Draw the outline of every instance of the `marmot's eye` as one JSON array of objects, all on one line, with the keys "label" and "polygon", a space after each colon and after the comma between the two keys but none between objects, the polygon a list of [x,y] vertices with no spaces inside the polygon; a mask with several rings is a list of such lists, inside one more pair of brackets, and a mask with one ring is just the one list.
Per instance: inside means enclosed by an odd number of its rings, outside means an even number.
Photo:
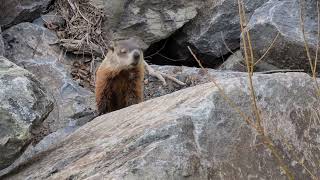
[{"label": "marmot's eye", "polygon": [[126,53],[128,51],[124,48],[119,51],[122,53]]}]

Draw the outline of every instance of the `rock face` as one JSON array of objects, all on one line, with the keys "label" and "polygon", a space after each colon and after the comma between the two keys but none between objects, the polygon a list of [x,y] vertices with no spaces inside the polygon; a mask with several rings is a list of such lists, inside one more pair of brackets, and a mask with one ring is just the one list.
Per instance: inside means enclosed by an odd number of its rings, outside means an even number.
[{"label": "rock face", "polygon": [[7,28],[18,23],[26,21],[31,21],[39,17],[41,13],[45,11],[50,3],[51,3],[51,0],[22,0],[24,1],[18,0],[6,0],[1,2],[0,11],[0,26]]},{"label": "rock face", "polygon": [[230,70],[235,71],[246,72],[247,70],[244,59],[242,55],[240,50],[230,56],[219,68],[221,70]]},{"label": "rock face", "polygon": [[[198,16],[190,22],[185,25],[182,29],[174,38],[181,47],[176,49],[186,50],[179,53],[182,57],[190,54],[186,48],[187,45],[194,47],[195,52],[200,54],[203,56],[202,61],[207,65],[216,65],[217,59],[219,59],[223,56],[230,53],[229,49],[234,50],[240,48],[240,32],[239,15],[238,0],[226,0],[210,1],[208,0],[205,6],[201,10]],[[244,3],[247,16],[250,17],[254,11],[264,3],[268,0],[257,0],[253,1],[249,0],[244,0]]]},{"label": "rock face", "polygon": [[[47,151],[40,154],[13,173],[1,177],[5,179],[130,179],[247,179],[254,177],[264,179],[285,179],[286,177],[269,149],[264,145],[261,137],[251,126],[246,124],[237,111],[231,108],[212,83],[208,83],[187,89],[101,116],[83,126],[68,137],[62,142],[51,146]],[[300,73],[288,73],[284,74],[258,75],[252,79],[256,87],[257,103],[261,110],[261,115],[266,134],[272,139],[274,147],[283,159],[285,164],[296,179],[310,179],[311,175],[305,170],[299,162],[303,159],[303,164],[315,177],[319,177],[320,173],[317,163],[320,156],[318,132],[320,131],[320,125],[317,119],[319,115],[319,101],[315,93],[314,83],[308,75]],[[250,97],[246,77],[236,77],[221,81],[217,80],[227,95],[245,115],[252,115]]]},{"label": "rock face", "polygon": [[49,114],[53,108],[53,100],[51,96],[40,82],[30,73],[4,58],[0,56],[0,170],[8,166],[23,153],[24,148],[30,143],[32,137],[31,132],[32,128],[37,125],[42,123],[42,122]]},{"label": "rock face", "polygon": [[45,128],[44,132],[34,132],[37,134],[52,132],[69,125],[73,125],[76,124],[78,119],[91,114],[94,107],[94,98],[93,93],[81,87],[71,79],[69,64],[75,59],[76,60],[82,59],[79,57],[71,58],[64,53],[60,48],[52,44],[58,41],[58,39],[55,33],[45,28],[29,23],[22,23],[12,27],[3,32],[6,50],[6,56],[14,62],[35,74],[53,94],[55,99],[55,108],[48,118],[44,123]]},{"label": "rock face", "polygon": [[[259,59],[266,51],[275,37],[279,32],[279,35],[273,47],[264,59],[264,61],[282,69],[286,68],[310,70],[309,63],[306,52],[300,24],[301,24],[300,17],[300,5],[298,0],[287,0],[281,1],[275,0],[271,0],[255,11],[247,27],[251,36],[255,59]],[[315,53],[317,45],[317,34],[318,30],[317,25],[317,1],[307,0],[303,10],[305,25],[306,37],[312,58],[313,60],[315,57]]]},{"label": "rock face", "polygon": [[0,56],[3,56],[5,51],[4,48],[4,44],[2,36],[1,27],[0,29]]},{"label": "rock face", "polygon": [[[241,50],[238,50],[227,59],[218,69],[220,70],[224,70],[242,72],[247,72],[247,69],[245,60],[243,56],[242,55]],[[255,72],[268,71],[279,70],[279,68],[265,62],[262,61],[255,65],[254,70]]]},{"label": "rock face", "polygon": [[164,39],[183,26],[187,22],[194,18],[197,14],[197,10],[202,4],[204,0],[199,1],[197,0],[184,0],[162,1],[136,0],[137,1],[114,0],[92,0],[95,5],[103,8],[103,9],[107,18],[105,21],[105,30],[109,32],[110,28],[114,33],[116,37],[126,37],[134,35],[141,38],[147,45],[149,45],[154,42]]}]

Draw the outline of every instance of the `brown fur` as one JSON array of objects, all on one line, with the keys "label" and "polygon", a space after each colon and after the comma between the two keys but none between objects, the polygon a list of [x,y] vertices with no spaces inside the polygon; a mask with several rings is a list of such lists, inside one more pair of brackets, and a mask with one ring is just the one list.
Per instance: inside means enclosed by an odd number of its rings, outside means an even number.
[{"label": "brown fur", "polygon": [[[139,103],[143,101],[143,88],[144,70],[144,66],[143,62],[140,63],[134,67],[129,68],[125,67],[121,67],[124,65],[117,63],[116,65],[108,63],[103,62],[100,66],[96,73],[96,86],[95,92],[98,115],[100,115],[117,110],[127,107],[127,106]],[[109,52],[105,60],[107,61],[113,58],[117,58],[114,52]],[[142,62],[143,60],[143,54],[141,58]]]}]

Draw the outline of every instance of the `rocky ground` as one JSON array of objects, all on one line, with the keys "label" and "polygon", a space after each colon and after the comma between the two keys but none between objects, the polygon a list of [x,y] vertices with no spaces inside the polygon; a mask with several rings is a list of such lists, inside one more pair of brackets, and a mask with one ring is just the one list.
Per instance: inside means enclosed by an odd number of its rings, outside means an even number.
[{"label": "rocky ground", "polygon": [[[320,173],[320,124],[319,87],[315,77],[311,77],[311,65],[319,69],[319,63],[315,63],[319,46],[317,0],[306,0],[303,4],[298,0],[243,0],[246,19],[245,29],[250,33],[253,57],[256,61],[252,81],[255,91],[256,103],[253,99],[244,56],[246,52],[245,43],[241,38],[238,0],[184,0],[162,1],[88,0],[28,0],[21,2],[17,0],[7,0],[0,8],[0,179],[250,179],[320,179]],[[185,83],[181,85],[167,78],[166,85],[146,71],[144,83],[145,102],[122,109],[99,117],[95,115],[94,82],[96,69],[104,58],[109,40],[133,36],[139,39],[147,61],[153,69]],[[197,57],[207,69],[199,68]],[[259,111],[252,108],[255,103]]]}]

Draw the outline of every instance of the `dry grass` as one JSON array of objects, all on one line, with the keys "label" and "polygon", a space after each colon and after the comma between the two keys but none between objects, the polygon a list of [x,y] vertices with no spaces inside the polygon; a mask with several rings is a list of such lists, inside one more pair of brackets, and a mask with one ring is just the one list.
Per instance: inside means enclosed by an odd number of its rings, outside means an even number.
[{"label": "dry grass", "polygon": [[[260,112],[260,110],[257,104],[255,92],[252,79],[254,66],[256,61],[255,61],[253,57],[254,57],[252,45],[251,43],[250,32],[245,30],[245,28],[244,28],[247,24],[245,10],[242,0],[238,0],[239,11],[242,40],[243,44],[243,48],[245,52],[245,59],[247,68],[249,85],[251,94],[252,108],[255,115],[255,120],[256,126],[255,130],[262,136],[263,142],[269,150],[270,150],[277,161],[280,167],[284,170],[286,174],[289,179],[294,179],[293,173],[290,171],[289,167],[285,163],[283,158],[282,157],[280,152],[278,151],[271,138],[267,135],[263,126],[262,118]],[[268,50],[266,51],[268,51],[272,48],[268,48]],[[262,56],[260,59],[263,58]]]},{"label": "dry grass", "polygon": [[[255,114],[256,124],[255,128],[258,133],[262,136],[263,142],[266,146],[272,153],[276,159],[280,167],[284,170],[286,174],[289,179],[294,179],[293,173],[289,168],[280,152],[275,146],[271,138],[265,132],[262,121],[259,107],[257,106],[255,93],[252,80],[254,65],[261,61],[272,47],[279,35],[279,32],[267,50],[259,60],[255,61],[254,58],[250,35],[250,32],[245,29],[247,22],[245,18],[246,17],[243,2],[242,0],[238,0],[239,11],[240,19],[240,23],[242,35],[243,46],[248,75],[249,85],[251,94],[252,108]],[[317,85],[316,76],[316,72],[317,58],[319,44],[320,26],[319,22],[320,22],[319,16],[320,16],[318,3],[317,1],[318,11],[318,41],[315,60],[313,62],[309,50],[304,29],[304,21],[302,13],[300,12],[301,23],[302,31],[303,35],[308,58],[310,63],[310,66],[312,70],[312,75]],[[316,179],[316,177],[305,165],[303,161],[298,161],[302,168],[306,170],[309,174],[312,179]],[[289,149],[291,149],[288,143],[282,144]]]},{"label": "dry grass", "polygon": [[317,81],[317,65],[319,48],[320,32],[320,14],[319,5],[319,1],[317,1],[317,15],[318,13],[317,22],[318,27],[317,45],[315,55],[315,56],[314,60],[311,56],[310,50],[306,36],[304,20],[305,13],[304,15],[305,4],[305,0],[300,0],[300,26],[303,38],[307,56],[311,70],[312,76],[315,82],[317,90],[317,95],[320,96],[320,89],[319,85]]},{"label": "dry grass", "polygon": [[[239,13],[240,19],[241,36],[243,44],[243,48],[248,76],[248,80],[249,88],[251,94],[252,110],[254,113],[254,117],[252,118],[248,116],[237,107],[235,102],[232,101],[226,94],[222,87],[220,87],[216,80],[212,77],[209,74],[206,70],[202,65],[200,61],[195,55],[189,47],[188,48],[190,52],[198,63],[201,68],[205,70],[206,74],[209,78],[215,85],[218,89],[220,94],[233,110],[235,110],[245,121],[249,125],[262,137],[262,144],[269,149],[276,160],[278,164],[285,173],[288,179],[294,179],[293,173],[285,162],[281,153],[276,147],[273,142],[271,138],[267,134],[263,126],[263,120],[257,102],[253,83],[253,79],[252,81],[254,67],[257,63],[263,60],[266,55],[272,48],[279,35],[279,32],[275,37],[265,53],[257,60],[254,59],[253,49],[250,36],[250,32],[245,29],[247,22],[243,2],[242,0],[238,0]],[[317,47],[316,56],[314,60],[311,58],[307,42],[305,37],[304,28],[302,28],[302,30],[304,37],[307,54],[310,64],[312,71],[312,75],[316,83],[316,69],[318,53],[319,41]],[[316,177],[306,166],[303,161],[298,160],[297,156],[295,153],[293,156],[300,166],[309,174],[312,179],[316,179]],[[320,12],[318,14],[318,42],[320,35]],[[284,140],[283,144],[287,149],[292,150],[292,146]],[[302,27],[304,27],[302,15],[301,14],[302,23]],[[317,85],[319,94],[319,86]],[[319,12],[319,5],[318,7],[318,12]]]},{"label": "dry grass", "polygon": [[104,14],[103,10],[98,8],[91,4],[89,0],[56,0],[54,5],[54,9],[58,11],[59,15],[64,19],[66,23],[62,30],[57,31],[58,36],[60,40],[59,40],[58,44],[67,52],[84,56],[92,56],[89,62],[86,57],[84,62],[80,61],[73,64],[73,69],[71,74],[75,81],[79,81],[79,85],[89,88],[92,92],[93,90],[97,60],[104,57],[107,50],[107,42],[110,42],[105,38],[108,37],[103,29],[103,22]]},{"label": "dry grass", "polygon": [[99,9],[94,6],[87,0],[57,0],[55,3],[55,7],[66,22],[66,26],[61,37],[60,45],[64,47],[68,51],[78,54],[98,55],[99,56],[103,55],[107,48],[107,40],[104,38],[107,37],[103,34],[102,23],[104,15],[102,9]]}]

